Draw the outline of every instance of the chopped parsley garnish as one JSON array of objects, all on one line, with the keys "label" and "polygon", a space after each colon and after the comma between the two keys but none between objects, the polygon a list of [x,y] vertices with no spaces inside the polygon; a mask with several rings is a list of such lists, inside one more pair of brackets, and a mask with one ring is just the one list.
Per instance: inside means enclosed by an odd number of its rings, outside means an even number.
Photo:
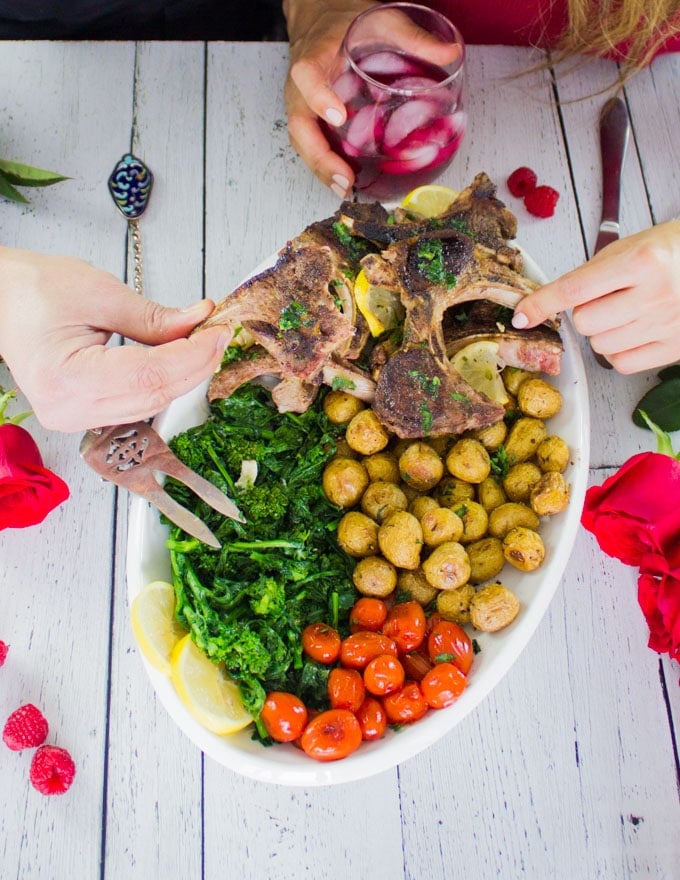
[{"label": "chopped parsley garnish", "polygon": [[418,370],[410,370],[408,374],[411,379],[430,397],[435,398],[438,396],[440,390],[441,380],[439,376],[430,377]]},{"label": "chopped parsley garnish", "polygon": [[366,240],[353,236],[348,228],[341,221],[335,221],[332,225],[333,232],[341,245],[346,248],[351,259],[358,261],[363,256],[367,254],[370,250],[368,242]]},{"label": "chopped parsley garnish", "polygon": [[230,364],[250,360],[256,360],[262,353],[262,349],[256,346],[251,347],[247,347],[236,344],[231,344],[226,348],[221,364],[223,367]]},{"label": "chopped parsley garnish", "polygon": [[505,447],[501,444],[490,457],[491,465],[491,472],[493,475],[503,479],[507,476],[510,466],[510,464]]},{"label": "chopped parsley garnish", "polygon": [[446,270],[444,260],[442,239],[427,239],[420,242],[417,249],[418,261],[417,265],[418,271],[434,284],[443,284],[449,288],[454,286],[457,280],[456,275]]},{"label": "chopped parsley garnish", "polygon": [[419,411],[421,420],[421,426],[425,434],[428,434],[432,427],[433,421],[432,413],[425,402],[420,403]]},{"label": "chopped parsley garnish", "polygon": [[313,320],[309,317],[309,313],[304,305],[294,299],[292,302],[281,311],[279,323],[279,329],[283,332],[298,329],[301,327],[309,327],[313,326]]},{"label": "chopped parsley garnish", "polygon": [[450,392],[450,396],[452,400],[465,403],[470,403],[470,398],[463,394],[456,392]]},{"label": "chopped parsley garnish", "polygon": [[352,390],[356,388],[355,382],[342,376],[337,376],[333,378],[331,385],[332,390],[345,390],[349,389]]}]

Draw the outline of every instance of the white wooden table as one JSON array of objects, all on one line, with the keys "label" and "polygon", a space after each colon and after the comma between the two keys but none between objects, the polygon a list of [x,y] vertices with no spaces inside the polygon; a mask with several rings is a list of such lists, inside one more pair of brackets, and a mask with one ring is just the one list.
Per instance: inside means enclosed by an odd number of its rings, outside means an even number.
[{"label": "white wooden table", "polygon": [[[591,536],[582,530],[556,597],[529,646],[492,694],[447,737],[421,755],[366,782],[306,790],[269,786],[240,777],[201,755],[157,704],[130,631],[124,578],[128,496],[93,477],[78,458],[78,437],[45,432],[29,421],[48,464],[68,481],[73,497],[38,528],[0,533],[0,637],[12,646],[0,675],[0,720],[22,702],[39,703],[52,724],[51,740],[70,749],[79,769],[73,789],[63,798],[44,798],[28,784],[29,756],[0,748],[0,860],[2,880],[138,880],[241,877],[274,880],[352,877],[386,880],[515,880],[578,880],[680,877],[680,808],[679,799],[680,667],[651,653],[636,596],[636,573],[600,554]],[[116,160],[131,148],[152,167],[158,183],[143,223],[147,294],[167,304],[186,304],[203,294],[217,299],[309,222],[332,214],[338,201],[311,176],[288,144],[281,90],[287,61],[285,44],[4,43],[0,48],[0,155],[59,171],[73,180],[31,195],[30,207],[0,201],[0,240],[7,244],[82,257],[122,277],[127,260],[125,224],[112,206],[105,181]],[[441,182],[461,188],[483,169],[501,184],[516,166],[527,164],[563,195],[551,221],[532,220],[517,201],[521,242],[551,277],[582,262],[596,239],[600,175],[595,122],[604,97],[569,100],[595,92],[615,75],[611,64],[598,62],[570,78],[540,73],[518,78],[533,57],[519,48],[470,48],[471,124],[463,148]],[[680,56],[659,59],[625,89],[635,129],[625,171],[624,230],[632,232],[680,213]],[[599,368],[582,345],[590,380],[592,431],[591,479],[598,484],[630,455],[653,447],[651,435],[632,426],[629,413],[655,374],[626,378]],[[12,385],[6,370],[0,367],[0,385]]]}]

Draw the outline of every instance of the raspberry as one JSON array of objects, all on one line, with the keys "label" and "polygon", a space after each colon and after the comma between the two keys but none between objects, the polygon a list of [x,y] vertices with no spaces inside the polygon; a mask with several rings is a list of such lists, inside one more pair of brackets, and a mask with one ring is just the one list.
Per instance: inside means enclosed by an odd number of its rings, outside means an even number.
[{"label": "raspberry", "polygon": [[537,176],[533,170],[525,166],[517,168],[508,178],[507,183],[508,188],[512,194],[517,197],[522,197],[533,191],[536,187],[537,181]]},{"label": "raspberry", "polygon": [[17,709],[8,717],[3,730],[3,740],[10,749],[16,751],[41,745],[46,739],[48,732],[48,724],[45,718],[38,708],[32,704],[25,704]]},{"label": "raspberry", "polygon": [[7,644],[0,640],[0,668],[4,664],[9,650],[9,646]]},{"label": "raspberry", "polygon": [[75,776],[76,768],[71,756],[65,749],[50,745],[41,745],[34,755],[30,767],[29,776],[31,784],[41,793],[45,795],[63,794],[69,789]]},{"label": "raspberry", "polygon": [[557,202],[559,198],[559,193],[551,187],[544,185],[537,187],[531,192],[524,197],[524,203],[527,210],[532,214],[538,217],[544,218],[551,217],[554,213]]}]

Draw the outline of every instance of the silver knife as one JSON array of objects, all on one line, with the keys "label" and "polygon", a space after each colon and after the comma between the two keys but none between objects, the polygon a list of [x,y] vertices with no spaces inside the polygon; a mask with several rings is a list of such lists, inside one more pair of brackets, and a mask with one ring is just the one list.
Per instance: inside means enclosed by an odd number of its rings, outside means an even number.
[{"label": "silver knife", "polygon": [[[630,131],[630,122],[625,102],[621,97],[611,98],[603,107],[600,116],[600,142],[602,166],[602,212],[598,235],[593,254],[598,252],[619,238],[620,234],[619,224],[622,172]],[[594,355],[599,365],[610,370],[613,365],[602,355],[594,351]]]}]

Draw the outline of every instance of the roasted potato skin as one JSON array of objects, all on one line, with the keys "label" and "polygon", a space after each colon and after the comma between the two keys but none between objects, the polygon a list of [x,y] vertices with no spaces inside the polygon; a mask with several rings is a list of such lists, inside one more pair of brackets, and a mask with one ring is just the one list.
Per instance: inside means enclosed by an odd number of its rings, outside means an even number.
[{"label": "roasted potato skin", "polygon": [[379,523],[398,510],[406,510],[408,506],[408,500],[400,487],[393,483],[380,481],[370,482],[363,493],[361,499],[361,508],[364,513]]},{"label": "roasted potato skin", "polygon": [[447,541],[460,541],[464,531],[464,522],[452,509],[438,506],[434,509],[428,510],[420,519],[424,543],[430,547],[435,547]]},{"label": "roasted potato skin", "polygon": [[527,416],[518,418],[511,427],[504,445],[508,460],[511,465],[520,462],[526,461],[533,457],[539,445],[547,435],[547,428],[542,420]]},{"label": "roasted potato skin", "polygon": [[471,436],[482,444],[488,451],[493,452],[504,442],[508,432],[508,428],[505,422],[502,420],[490,426],[472,432]]},{"label": "roasted potato skin", "polygon": [[437,593],[436,607],[439,614],[443,619],[451,621],[463,626],[470,623],[470,603],[475,593],[475,589],[470,582],[452,590],[442,590]]},{"label": "roasted potato skin", "polygon": [[513,592],[500,583],[487,585],[477,590],[470,603],[470,617],[472,625],[477,629],[484,632],[495,632],[509,625],[516,617],[520,609],[520,602]]},{"label": "roasted potato skin", "polygon": [[432,497],[428,495],[418,495],[409,502],[408,510],[421,521],[423,516],[423,515],[430,510],[435,510],[440,507],[439,503]]},{"label": "roasted potato skin", "polygon": [[401,479],[417,492],[428,492],[439,482],[444,473],[444,464],[440,456],[431,445],[425,442],[418,441],[410,444],[401,455],[398,460]]},{"label": "roasted potato skin", "polygon": [[530,461],[523,461],[512,466],[503,480],[503,488],[509,501],[516,502],[522,501],[524,502],[528,501],[532,488],[541,478],[542,472],[539,466]]},{"label": "roasted potato skin", "polygon": [[470,543],[479,539],[486,533],[488,528],[489,516],[486,510],[479,502],[473,501],[466,501],[457,512],[463,523],[463,533],[459,540],[463,544]]},{"label": "roasted potato skin", "polygon": [[378,524],[370,517],[359,511],[349,511],[343,516],[338,525],[337,534],[337,540],[340,547],[350,556],[358,558],[374,555],[378,552]]},{"label": "roasted potato skin", "polygon": [[428,582],[437,589],[444,590],[456,589],[469,581],[470,567],[469,559],[463,545],[457,542],[447,542],[436,547],[423,563],[422,568]]},{"label": "roasted potato skin", "polygon": [[333,424],[340,425],[348,424],[357,413],[365,408],[365,404],[361,400],[345,391],[336,389],[328,392],[323,401],[323,410],[327,417]]},{"label": "roasted potato skin", "polygon": [[488,512],[498,507],[508,500],[502,485],[495,476],[491,475],[478,485],[477,490],[477,499]]},{"label": "roasted potato skin", "polygon": [[441,506],[457,509],[461,503],[475,498],[475,486],[471,483],[452,477],[444,476],[436,488],[436,498]]},{"label": "roasted potato skin", "polygon": [[497,537],[486,536],[466,546],[466,550],[470,563],[471,570],[469,579],[472,584],[480,584],[495,578],[500,573],[506,562],[503,550],[502,541]]},{"label": "roasted potato skin", "polygon": [[537,373],[531,372],[515,367],[505,367],[502,374],[504,384],[508,393],[516,397],[520,386],[524,382],[529,379],[538,377]]},{"label": "roasted potato skin", "polygon": [[397,589],[402,592],[408,595],[410,599],[417,601],[424,607],[428,605],[439,595],[439,591],[428,582],[423,571],[420,567],[413,570],[399,570],[397,578]]},{"label": "roasted potato skin", "polygon": [[463,437],[452,446],[446,457],[446,467],[451,475],[472,484],[478,484],[488,477],[491,469],[490,455],[481,442],[471,437]]},{"label": "roasted potato skin", "polygon": [[521,571],[528,572],[533,571],[541,565],[545,557],[545,549],[542,538],[536,531],[522,526],[518,526],[510,530],[503,539],[503,551],[506,561]]},{"label": "roasted potato skin", "polygon": [[400,480],[400,475],[397,458],[390,452],[384,450],[362,458],[363,463],[369,476],[370,482],[389,482],[398,484]]},{"label": "roasted potato skin", "polygon": [[539,516],[551,516],[560,513],[568,506],[570,493],[569,488],[563,475],[557,472],[550,472],[543,475],[532,489],[530,496],[530,504],[535,513]]},{"label": "roasted potato skin", "polygon": [[360,559],[353,570],[353,582],[359,593],[365,596],[377,598],[385,598],[393,592],[397,583],[397,572],[395,566],[381,556],[371,556]]},{"label": "roasted potato skin", "polygon": [[384,449],[389,441],[389,435],[371,409],[363,409],[354,416],[347,426],[345,437],[350,447],[362,455],[370,455]]},{"label": "roasted potato skin", "polygon": [[539,526],[539,517],[529,506],[520,502],[506,502],[490,512],[489,517],[489,535],[503,539],[510,530],[518,526],[523,526],[536,530]]},{"label": "roasted potato skin", "polygon": [[543,472],[555,472],[564,473],[569,463],[571,453],[568,445],[561,437],[554,435],[548,435],[539,445],[536,452],[536,462]]},{"label": "roasted potato skin", "polygon": [[556,415],[562,408],[563,399],[559,390],[544,380],[536,377],[527,379],[520,384],[517,393],[517,405],[521,412],[527,416],[543,419],[549,419]]},{"label": "roasted potato skin", "polygon": [[392,514],[380,525],[378,533],[378,541],[381,554],[396,567],[411,570],[415,569],[419,566],[423,540],[422,528],[418,519],[406,510],[401,510]]},{"label": "roasted potato skin", "polygon": [[330,502],[342,508],[349,508],[357,505],[369,483],[368,475],[365,468],[361,462],[354,459],[339,457],[335,457],[325,467],[322,478],[322,486],[327,497]]}]

